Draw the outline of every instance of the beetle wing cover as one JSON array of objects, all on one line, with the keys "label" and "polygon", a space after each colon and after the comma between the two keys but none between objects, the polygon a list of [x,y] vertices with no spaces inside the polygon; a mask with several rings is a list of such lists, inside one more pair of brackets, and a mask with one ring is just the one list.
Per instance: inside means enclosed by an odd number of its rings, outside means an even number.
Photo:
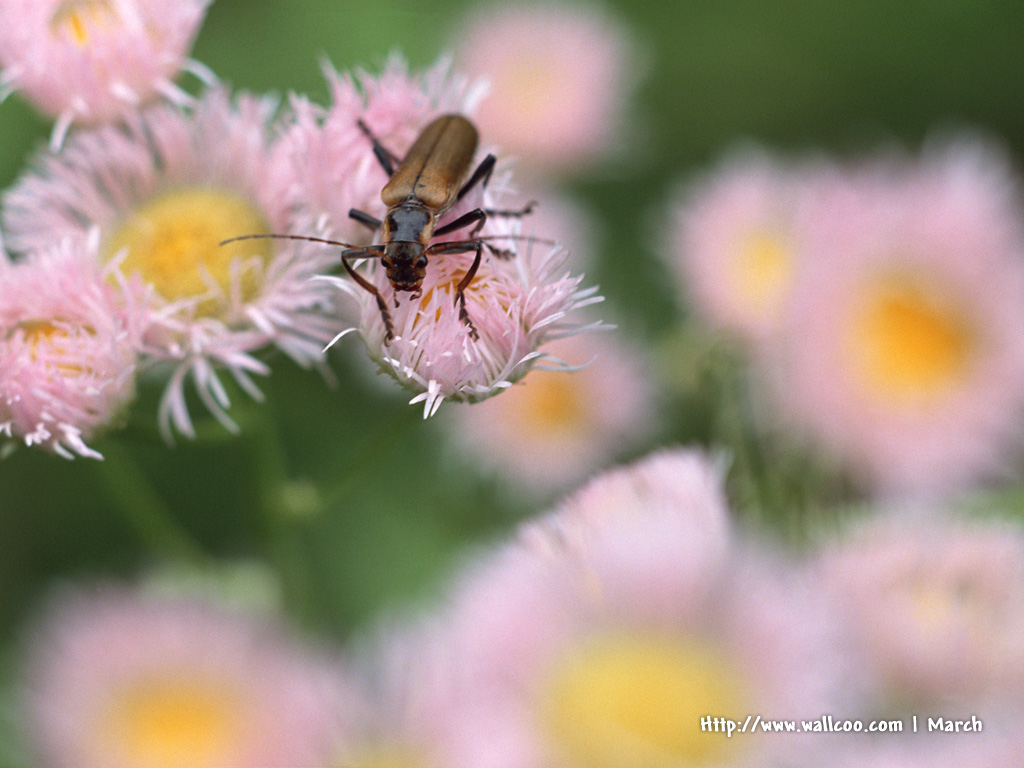
[{"label": "beetle wing cover", "polygon": [[389,208],[412,196],[440,215],[450,208],[468,171],[477,147],[478,133],[470,121],[460,115],[450,114],[435,119],[419,135],[382,192],[382,200]]}]

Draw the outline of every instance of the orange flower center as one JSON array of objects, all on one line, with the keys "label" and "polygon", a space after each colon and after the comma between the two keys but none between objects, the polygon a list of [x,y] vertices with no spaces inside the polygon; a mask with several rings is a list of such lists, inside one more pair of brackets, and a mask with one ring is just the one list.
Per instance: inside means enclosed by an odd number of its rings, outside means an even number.
[{"label": "orange flower center", "polygon": [[142,768],[212,768],[235,763],[245,747],[242,706],[235,692],[214,681],[200,678],[170,677],[141,681],[121,692],[107,711],[99,738],[100,749],[110,755],[109,763],[133,765]]},{"label": "orange flower center", "polygon": [[859,298],[852,317],[847,339],[848,355],[855,374],[865,388],[881,399],[898,405],[913,406],[927,405],[947,394],[969,375],[979,341],[966,312],[953,293],[937,285],[901,277],[887,276],[868,285]]}]

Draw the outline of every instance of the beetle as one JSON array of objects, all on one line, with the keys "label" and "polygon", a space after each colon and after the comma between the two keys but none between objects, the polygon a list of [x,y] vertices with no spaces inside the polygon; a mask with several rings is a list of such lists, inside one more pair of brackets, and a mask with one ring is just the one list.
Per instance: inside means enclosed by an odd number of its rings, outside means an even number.
[{"label": "beetle", "polygon": [[[240,239],[266,237],[308,240],[342,246],[341,262],[345,270],[356,283],[374,296],[385,326],[385,344],[394,338],[394,320],[379,289],[354,269],[351,262],[356,259],[380,258],[388,280],[395,292],[411,292],[414,299],[420,295],[430,257],[475,252],[473,262],[455,288],[454,299],[459,308],[459,318],[469,329],[472,339],[479,337],[466,309],[465,292],[477,273],[485,246],[496,257],[507,258],[513,254],[495,248],[477,235],[489,215],[522,216],[532,211],[533,203],[514,211],[493,211],[476,208],[439,227],[437,222],[477,184],[487,185],[497,159],[489,153],[466,178],[478,143],[478,131],[468,119],[458,114],[445,114],[435,119],[424,128],[400,160],[381,143],[362,120],[357,121],[358,127],[371,142],[374,154],[389,178],[380,195],[387,209],[383,220],[353,208],[348,214],[356,221],[380,233],[381,244],[357,246],[342,242],[295,235],[248,235],[226,240],[222,244]],[[469,239],[431,244],[432,238],[454,232],[473,225]]]}]

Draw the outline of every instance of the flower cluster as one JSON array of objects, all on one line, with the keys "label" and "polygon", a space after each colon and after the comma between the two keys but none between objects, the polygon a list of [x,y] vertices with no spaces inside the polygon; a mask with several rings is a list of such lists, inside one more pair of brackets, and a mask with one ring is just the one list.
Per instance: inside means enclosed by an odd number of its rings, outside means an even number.
[{"label": "flower cluster", "polygon": [[1006,473],[1018,435],[1024,407],[1024,223],[1019,186],[1003,153],[988,142],[967,138],[926,147],[917,158],[893,153],[846,166],[819,160],[786,163],[757,150],[731,158],[719,172],[688,188],[676,212],[676,241],[670,249],[673,266],[703,318],[745,340],[769,383],[776,422],[798,429],[844,461],[864,486],[882,494],[934,494],[965,488]]},{"label": "flower cluster", "polygon": [[[64,593],[33,631],[26,671],[29,731],[47,766],[160,766],[310,765],[523,768],[546,766],[708,766],[877,764],[934,765],[941,755],[985,754],[986,765],[1011,765],[1024,670],[1018,639],[1024,627],[1024,531],[1008,522],[953,520],[945,510],[883,510],[803,558],[767,544],[734,524],[723,487],[724,463],[696,450],[669,449],[596,477],[549,512],[524,524],[510,539],[466,564],[453,580],[444,607],[408,623],[384,623],[341,661],[305,651],[272,624],[204,598],[114,587]],[[909,714],[980,721],[987,733],[933,736],[910,731]],[[824,715],[839,723],[904,721],[904,733],[815,733]],[[741,723],[747,714],[759,714],[766,723],[731,739],[708,718]],[[780,734],[772,723],[794,723]]]},{"label": "flower cluster", "polygon": [[[447,240],[482,236],[478,274],[462,291],[456,291],[474,256],[434,257],[420,297],[398,301],[378,263],[362,268],[365,277],[330,277],[340,266],[337,250],[302,239],[309,236],[368,243],[372,234],[347,215],[352,207],[383,216],[380,192],[386,180],[362,124],[398,158],[428,121],[445,112],[471,112],[479,89],[442,62],[422,75],[413,74],[395,57],[380,75],[343,75],[325,66],[332,104],[325,109],[296,94],[284,110],[274,98],[231,92],[213,79],[198,97],[188,96],[171,82],[181,68],[202,69],[183,59],[208,3],[96,2],[0,3],[0,54],[4,80],[58,119],[52,147],[33,156],[30,167],[2,197],[5,240],[20,259],[12,274],[42,270],[40,254],[68,240],[86,264],[74,268],[105,274],[104,300],[113,316],[86,326],[97,342],[109,342],[107,330],[130,313],[132,334],[118,337],[118,384],[99,388],[122,407],[139,371],[167,380],[157,419],[165,436],[195,434],[186,385],[190,381],[201,404],[229,430],[238,429],[228,412],[232,400],[225,373],[242,392],[261,398],[255,378],[270,373],[265,351],[276,348],[301,366],[326,368],[324,346],[346,334],[344,316],[358,315],[357,327],[377,365],[425,402],[425,415],[432,415],[444,399],[474,402],[500,392],[549,357],[541,346],[585,327],[567,318],[574,309],[600,299],[564,268],[564,252],[496,216],[479,232],[452,232]],[[40,418],[24,396],[30,371],[53,399],[82,386],[77,365],[21,366],[3,381],[3,432],[66,453],[97,456],[83,441],[122,414],[120,408],[80,407],[69,397]],[[67,318],[38,313],[37,320],[13,316],[0,342],[0,355],[37,360],[42,344]],[[475,207],[508,209],[509,170],[502,166],[438,222],[439,227]],[[358,283],[368,282],[395,308],[396,338],[391,342],[375,297]],[[110,369],[109,362],[85,367],[91,374]],[[57,285],[74,294],[77,286],[63,279]]]},{"label": "flower cluster", "polygon": [[[678,187],[656,228],[682,311],[663,339],[641,252],[600,263],[588,251],[636,241],[595,227],[557,185],[647,129],[622,107],[644,57],[626,30],[601,7],[518,2],[469,12],[451,55],[420,72],[393,54],[376,73],[322,66],[327,99],[236,92],[188,54],[211,0],[0,0],[0,100],[17,93],[53,121],[51,136],[0,200],[0,460],[21,445],[69,458],[102,458],[103,441],[148,402],[165,440],[202,434],[197,412],[232,433],[252,423],[236,398],[262,399],[261,381],[281,357],[332,378],[326,350],[358,343],[389,385],[407,391],[409,423],[382,424],[368,408],[338,430],[321,423],[277,438],[270,408],[237,453],[252,465],[237,475],[240,515],[219,519],[228,485],[190,518],[175,507],[203,487],[190,476],[162,503],[163,476],[150,479],[110,442],[108,464],[92,464],[139,537],[167,561],[138,581],[74,575],[76,559],[58,556],[23,579],[66,578],[0,655],[13,661],[0,689],[15,717],[0,717],[0,743],[18,728],[13,761],[50,768],[707,768],[1018,765],[1024,710],[1024,542],[1019,496],[977,491],[1024,465],[1024,191],[1005,149],[974,135],[840,160],[817,153],[785,158],[749,144]],[[426,561],[486,524],[499,538],[462,557],[428,604],[360,628],[347,625],[402,579],[427,583]],[[602,300],[579,271],[613,275],[622,295],[650,297],[651,310],[619,312],[636,336],[615,333],[589,309]],[[55,485],[84,468],[42,459]],[[254,559],[235,569],[222,558],[254,544]],[[447,429],[447,453],[417,415]],[[207,469],[218,484],[232,466],[214,459]],[[213,521],[194,543],[185,525]],[[140,556],[126,546],[119,571]],[[285,454],[301,439],[303,461]]]}]

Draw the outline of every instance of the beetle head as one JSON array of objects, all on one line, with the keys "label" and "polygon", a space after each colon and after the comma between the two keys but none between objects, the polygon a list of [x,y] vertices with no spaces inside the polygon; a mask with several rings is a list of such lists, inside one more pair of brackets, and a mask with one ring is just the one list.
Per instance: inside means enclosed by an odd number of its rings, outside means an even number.
[{"label": "beetle head", "polygon": [[428,259],[421,244],[417,242],[392,242],[387,245],[382,261],[388,279],[395,291],[411,291],[420,292],[422,288],[422,283],[425,276]]}]

